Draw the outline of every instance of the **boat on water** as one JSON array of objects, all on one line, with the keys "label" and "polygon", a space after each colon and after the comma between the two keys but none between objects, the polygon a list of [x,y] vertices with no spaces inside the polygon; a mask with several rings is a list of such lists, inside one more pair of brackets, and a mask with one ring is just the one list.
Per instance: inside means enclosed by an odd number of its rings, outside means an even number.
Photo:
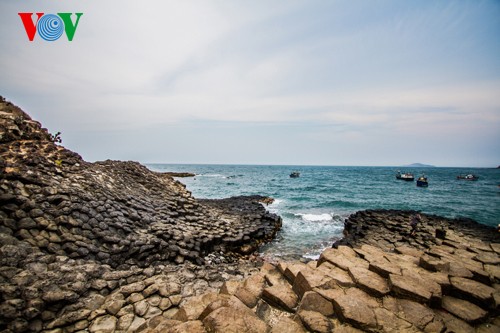
[{"label": "boat on water", "polygon": [[463,180],[476,181],[480,178],[479,177],[473,174],[468,174],[466,175],[461,175],[457,176],[457,180]]},{"label": "boat on water", "polygon": [[414,175],[411,173],[401,173],[399,170],[396,174],[396,179],[408,181],[414,181]]},{"label": "boat on water", "polygon": [[423,175],[421,176],[417,179],[417,181],[416,185],[419,187],[428,187],[428,182],[427,177],[426,177]]},{"label": "boat on water", "polygon": [[290,174],[290,178],[298,178],[300,175],[300,173],[296,171],[295,171]]}]

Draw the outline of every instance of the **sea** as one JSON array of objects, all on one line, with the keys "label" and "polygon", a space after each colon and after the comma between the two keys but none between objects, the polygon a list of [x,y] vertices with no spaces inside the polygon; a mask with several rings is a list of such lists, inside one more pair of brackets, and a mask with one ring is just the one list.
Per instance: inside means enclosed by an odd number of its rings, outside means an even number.
[{"label": "sea", "polygon": [[[500,224],[500,169],[492,168],[452,168],[438,167],[426,168],[331,166],[277,166],[255,165],[210,165],[188,164],[146,164],[151,170],[162,172],[189,172],[197,175],[190,178],[178,178],[196,198],[223,198],[241,195],[262,195],[274,198],[274,202],[266,207],[271,212],[278,214],[283,220],[283,226],[276,239],[262,248],[260,255],[268,260],[317,259],[324,249],[331,246],[333,242],[341,238],[345,219],[356,211],[370,209],[390,209],[415,210],[451,218],[464,217],[473,219],[480,223],[495,227]],[[405,172],[411,172],[416,176],[425,175],[430,185],[426,188],[416,187],[416,181],[408,182],[396,179],[395,175],[398,170]],[[470,173],[480,176],[478,181],[457,180],[457,175],[465,175]],[[300,172],[300,177],[291,179],[290,174],[295,171]]]}]

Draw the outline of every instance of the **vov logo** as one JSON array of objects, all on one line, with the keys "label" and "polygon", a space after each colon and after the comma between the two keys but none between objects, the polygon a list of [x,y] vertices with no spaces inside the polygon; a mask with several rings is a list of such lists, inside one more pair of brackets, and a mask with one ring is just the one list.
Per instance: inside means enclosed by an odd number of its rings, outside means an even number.
[{"label": "vov logo", "polygon": [[75,23],[71,20],[72,13],[62,13],[52,14],[36,13],[36,22],[33,21],[33,13],[17,13],[21,18],[23,24],[28,37],[29,41],[33,41],[37,31],[41,38],[47,41],[54,41],[59,39],[65,31],[68,41],[72,41],[80,19],[83,13],[75,13],[76,17]]}]

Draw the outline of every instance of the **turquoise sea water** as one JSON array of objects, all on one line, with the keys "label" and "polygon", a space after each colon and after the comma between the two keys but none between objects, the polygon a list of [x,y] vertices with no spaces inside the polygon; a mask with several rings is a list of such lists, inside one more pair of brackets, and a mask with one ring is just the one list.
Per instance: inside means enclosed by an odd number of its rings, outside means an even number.
[{"label": "turquoise sea water", "polygon": [[[416,176],[424,174],[429,178],[429,188],[418,188],[415,182],[406,182],[394,178],[398,167],[349,167],[213,165],[149,164],[151,170],[163,172],[168,171],[196,173],[196,177],[179,179],[196,198],[222,198],[239,195],[250,195],[257,194],[270,196],[276,199],[274,203],[268,206],[269,210],[280,215],[283,219],[283,228],[278,238],[262,250],[262,256],[288,258],[316,258],[320,252],[342,236],[343,222],[348,215],[359,210],[370,209],[410,209],[448,217],[467,217],[491,226],[497,226],[500,222],[500,169],[430,168],[405,169]],[[455,180],[457,175],[471,173],[480,177],[478,181]],[[290,178],[289,174],[293,171],[301,172],[299,178]]]}]

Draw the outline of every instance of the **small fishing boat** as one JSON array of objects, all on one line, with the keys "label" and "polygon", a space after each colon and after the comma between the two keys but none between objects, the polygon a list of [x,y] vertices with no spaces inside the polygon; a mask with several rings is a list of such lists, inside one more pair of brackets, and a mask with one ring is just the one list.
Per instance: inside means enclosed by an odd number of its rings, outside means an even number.
[{"label": "small fishing boat", "polygon": [[428,187],[428,182],[427,177],[426,177],[423,175],[421,176],[417,179],[417,181],[416,185],[419,187]]},{"label": "small fishing boat", "polygon": [[476,181],[480,178],[479,177],[473,174],[468,174],[466,175],[461,175],[457,176],[457,180],[463,180]]},{"label": "small fishing boat", "polygon": [[401,173],[399,170],[396,174],[396,179],[408,181],[414,181],[414,175],[411,173]]},{"label": "small fishing boat", "polygon": [[298,178],[300,175],[300,173],[296,171],[295,171],[290,174],[290,178]]}]

